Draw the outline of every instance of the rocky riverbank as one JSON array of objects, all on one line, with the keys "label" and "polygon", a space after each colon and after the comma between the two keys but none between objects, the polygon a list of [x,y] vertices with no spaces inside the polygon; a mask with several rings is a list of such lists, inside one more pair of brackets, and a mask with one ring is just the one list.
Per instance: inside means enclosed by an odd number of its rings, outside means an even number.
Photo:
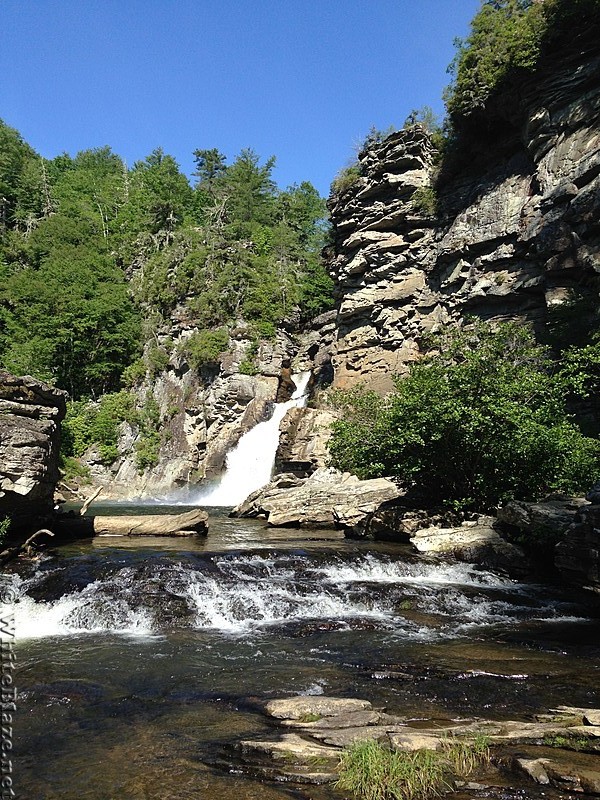
[{"label": "rocky riverbank", "polygon": [[245,739],[239,742],[235,751],[242,767],[254,774],[301,783],[328,783],[338,779],[340,760],[343,750],[357,743],[371,741],[381,742],[393,752],[408,753],[425,750],[440,754],[459,743],[474,752],[477,746],[486,750],[486,758],[477,763],[475,757],[463,781],[454,779],[447,789],[487,790],[504,787],[511,780],[520,784],[530,782],[584,795],[600,795],[600,709],[561,706],[535,716],[533,721],[474,719],[433,720],[425,717],[417,720],[390,715],[363,699],[296,696],[269,701],[263,711],[274,723],[273,736],[267,739]]}]

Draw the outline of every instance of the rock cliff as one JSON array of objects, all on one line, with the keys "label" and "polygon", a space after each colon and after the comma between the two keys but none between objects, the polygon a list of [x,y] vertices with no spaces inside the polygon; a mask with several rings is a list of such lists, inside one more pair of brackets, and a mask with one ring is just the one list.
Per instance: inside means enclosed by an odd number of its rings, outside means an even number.
[{"label": "rock cliff", "polygon": [[30,377],[16,377],[0,371],[0,519],[11,517],[11,533],[26,530],[45,521],[52,513],[54,505],[53,498],[56,485],[59,479],[58,458],[60,442],[60,423],[66,413],[66,393],[49,386]]},{"label": "rock cliff", "polygon": [[332,355],[336,386],[345,388],[364,381],[383,392],[392,388],[391,375],[402,374],[417,355],[423,335],[471,315],[486,319],[523,319],[542,331],[558,309],[591,297],[597,302],[600,267],[600,59],[596,44],[584,53],[563,53],[554,65],[513,90],[512,102],[498,98],[494,130],[486,132],[486,151],[473,133],[462,136],[462,162],[436,179],[435,152],[428,133],[418,125],[395,133],[359,154],[360,177],[352,186],[329,200],[334,237],[330,266],[338,287],[337,339]]}]

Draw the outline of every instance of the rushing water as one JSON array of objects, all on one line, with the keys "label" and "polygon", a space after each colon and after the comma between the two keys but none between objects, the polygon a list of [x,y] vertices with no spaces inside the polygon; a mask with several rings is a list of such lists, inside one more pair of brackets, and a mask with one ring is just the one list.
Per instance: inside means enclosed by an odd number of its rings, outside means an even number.
[{"label": "rushing water", "polygon": [[243,435],[235,448],[226,456],[226,468],[217,485],[212,488],[202,489],[194,495],[189,496],[185,502],[216,507],[231,507],[239,504],[254,491],[266,485],[270,481],[279,441],[279,425],[288,410],[297,407],[305,407],[307,400],[307,389],[311,375],[310,370],[291,376],[296,388],[289,401],[275,404],[270,418],[256,425]]},{"label": "rushing water", "polygon": [[151,540],[108,538],[58,548],[55,554],[33,567],[5,576],[21,593],[16,605],[18,712],[15,757],[17,787],[28,800],[139,800],[332,798],[333,789],[262,785],[241,774],[228,754],[233,741],[272,732],[257,707],[267,698],[297,693],[359,696],[388,707],[392,712],[430,718],[475,715],[518,719],[559,704],[593,706],[599,705],[599,623],[591,606],[579,598],[538,586],[527,586],[474,567],[417,559],[401,546],[349,542],[336,533],[269,530],[260,522],[215,517],[207,539]]}]

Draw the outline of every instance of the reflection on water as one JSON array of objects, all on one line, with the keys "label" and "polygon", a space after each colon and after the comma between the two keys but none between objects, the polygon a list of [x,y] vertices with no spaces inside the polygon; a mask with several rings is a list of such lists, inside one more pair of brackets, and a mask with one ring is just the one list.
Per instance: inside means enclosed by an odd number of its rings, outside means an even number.
[{"label": "reflection on water", "polygon": [[65,546],[33,572],[9,576],[23,596],[17,607],[19,712],[16,760],[21,796],[36,800],[114,800],[212,798],[329,798],[334,790],[262,785],[222,767],[225,745],[241,737],[271,731],[258,707],[266,698],[299,692],[362,696],[396,713],[441,718],[456,715],[520,717],[561,704],[598,706],[600,626],[590,601],[537,586],[527,586],[470,566],[415,559],[403,547],[346,541],[335,532],[267,529],[258,521],[231,520],[222,515],[212,520],[207,539],[102,539]]}]

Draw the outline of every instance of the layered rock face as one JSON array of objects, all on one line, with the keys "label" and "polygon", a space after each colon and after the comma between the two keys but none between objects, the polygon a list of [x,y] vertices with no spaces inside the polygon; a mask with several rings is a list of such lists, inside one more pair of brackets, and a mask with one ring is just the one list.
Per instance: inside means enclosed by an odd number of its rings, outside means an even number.
[{"label": "layered rock face", "polygon": [[503,130],[472,170],[467,163],[458,174],[441,182],[437,199],[431,189],[434,173],[434,153],[429,136],[419,125],[396,133],[359,155],[362,177],[349,189],[328,201],[336,239],[330,268],[339,285],[338,335],[333,354],[335,385],[343,389],[362,382],[383,392],[392,388],[391,375],[405,373],[408,363],[416,357],[422,335],[472,315],[485,319],[521,319],[531,322],[539,332],[558,309],[577,295],[597,297],[600,268],[600,60],[597,51],[580,54],[522,87],[515,87],[510,136]]},{"label": "layered rock face", "polygon": [[11,533],[39,524],[52,514],[54,505],[53,496],[59,477],[58,461],[60,442],[60,424],[66,413],[66,393],[49,386],[30,377],[16,377],[0,371],[0,518],[11,517]]}]

